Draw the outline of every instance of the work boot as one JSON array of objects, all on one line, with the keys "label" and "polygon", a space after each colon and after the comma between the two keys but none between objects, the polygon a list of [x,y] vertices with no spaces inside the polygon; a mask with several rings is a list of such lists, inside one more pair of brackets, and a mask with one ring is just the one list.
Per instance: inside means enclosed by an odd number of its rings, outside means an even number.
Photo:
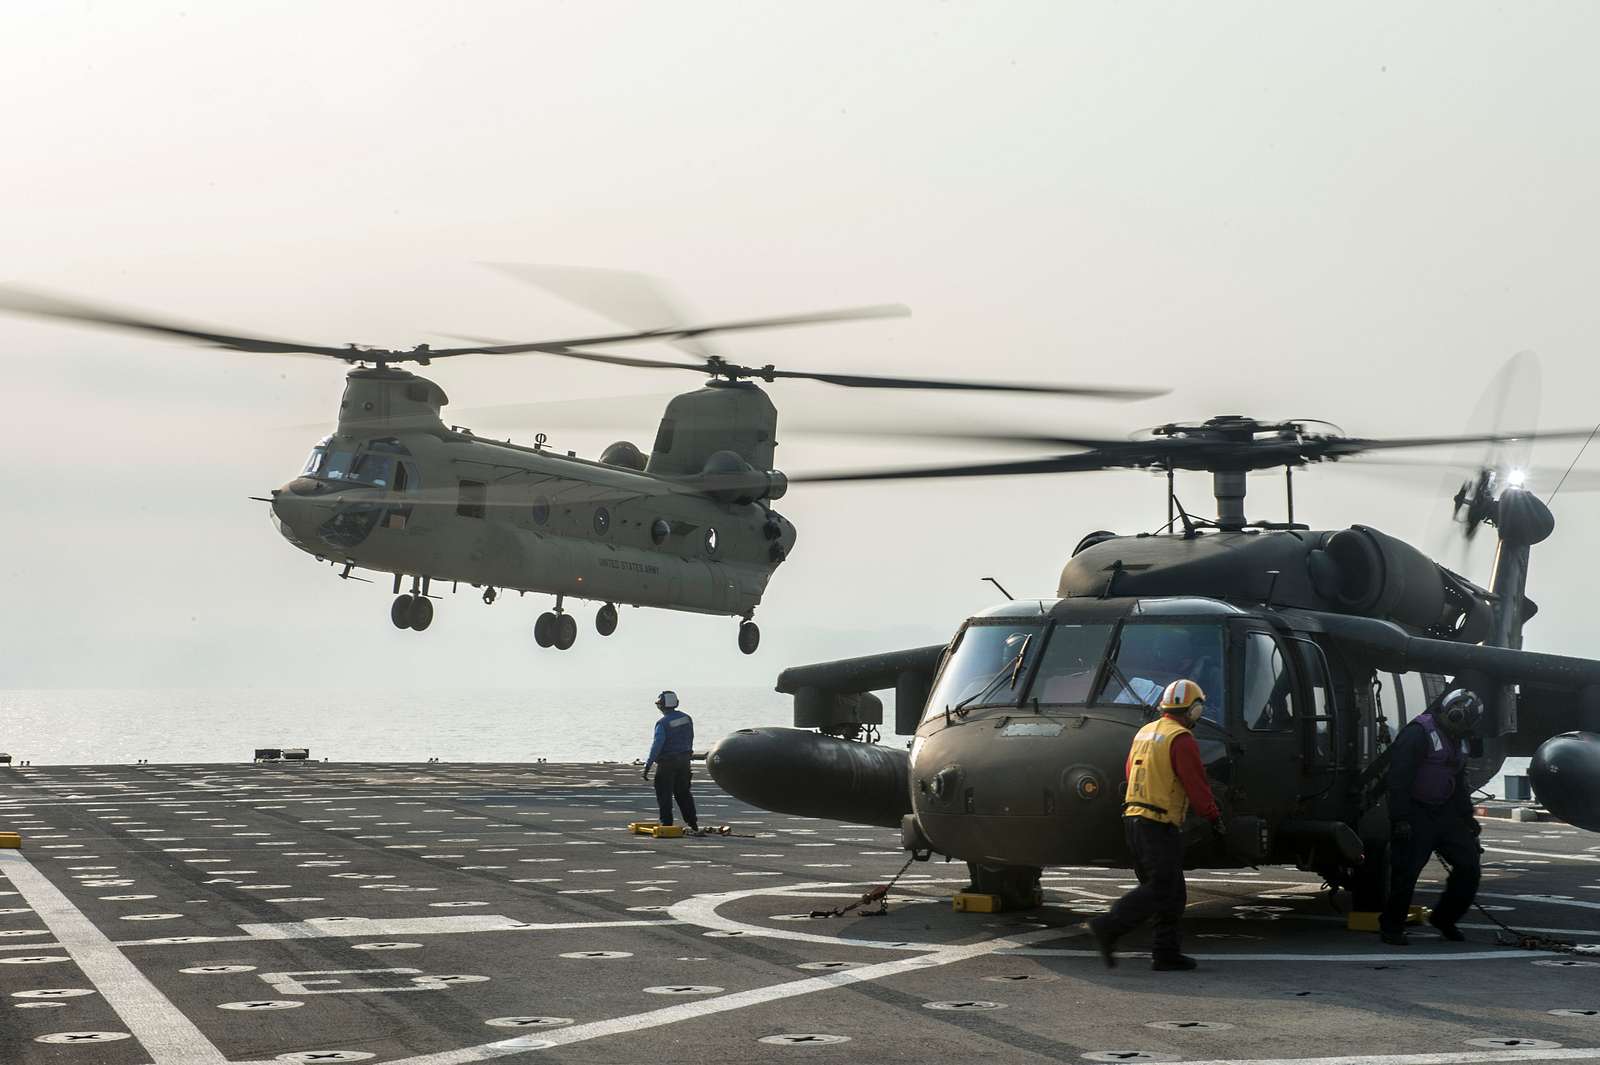
[{"label": "work boot", "polygon": [[1191,957],[1180,953],[1171,955],[1157,955],[1153,957],[1151,968],[1155,971],[1188,971],[1196,969],[1198,965],[1197,961]]},{"label": "work boot", "polygon": [[1440,921],[1435,915],[1429,915],[1428,922],[1446,941],[1459,942],[1465,941],[1466,937],[1453,922],[1448,923]]},{"label": "work boot", "polygon": [[1114,951],[1115,939],[1104,926],[1101,918],[1093,918],[1086,922],[1086,926],[1095,942],[1101,956],[1107,968],[1116,968],[1117,960]]},{"label": "work boot", "polygon": [[1380,940],[1385,944],[1393,946],[1409,946],[1409,939],[1404,931],[1394,931],[1382,930],[1380,933]]}]

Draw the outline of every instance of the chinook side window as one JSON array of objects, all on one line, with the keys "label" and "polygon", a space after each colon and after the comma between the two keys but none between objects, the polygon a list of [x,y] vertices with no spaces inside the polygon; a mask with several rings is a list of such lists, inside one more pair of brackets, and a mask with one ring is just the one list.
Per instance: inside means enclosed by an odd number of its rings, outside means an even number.
[{"label": "chinook side window", "polygon": [[1252,731],[1269,732],[1284,732],[1293,729],[1290,698],[1291,680],[1283,649],[1277,640],[1267,633],[1250,632],[1245,634],[1245,649],[1242,710],[1246,727]]},{"label": "chinook side window", "polygon": [[486,513],[486,485],[482,482],[461,479],[459,483],[459,498],[456,510],[459,516],[483,519]]}]

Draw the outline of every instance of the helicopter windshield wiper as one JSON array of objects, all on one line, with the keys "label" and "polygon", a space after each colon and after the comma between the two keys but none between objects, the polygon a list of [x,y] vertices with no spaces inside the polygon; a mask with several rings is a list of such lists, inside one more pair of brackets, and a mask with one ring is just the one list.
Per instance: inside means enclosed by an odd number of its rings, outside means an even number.
[{"label": "helicopter windshield wiper", "polygon": [[975,701],[986,697],[997,688],[1000,681],[1009,677],[1009,686],[1014,689],[1023,663],[1032,639],[1033,634],[1029,633],[1024,639],[1016,655],[999,669],[980,690],[957,704],[948,711],[963,717],[968,709]]}]

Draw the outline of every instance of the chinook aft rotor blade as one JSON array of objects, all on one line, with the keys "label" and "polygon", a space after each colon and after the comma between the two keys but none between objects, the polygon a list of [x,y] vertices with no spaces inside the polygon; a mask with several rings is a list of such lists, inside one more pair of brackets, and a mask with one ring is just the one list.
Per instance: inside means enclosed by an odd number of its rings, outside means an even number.
[{"label": "chinook aft rotor blade", "polygon": [[788,477],[790,484],[813,483],[832,483],[858,481],[887,481],[946,478],[1006,476],[1098,471],[1123,468],[1120,463],[1109,463],[1094,453],[1043,458],[937,467],[916,467],[823,472],[796,475]]}]

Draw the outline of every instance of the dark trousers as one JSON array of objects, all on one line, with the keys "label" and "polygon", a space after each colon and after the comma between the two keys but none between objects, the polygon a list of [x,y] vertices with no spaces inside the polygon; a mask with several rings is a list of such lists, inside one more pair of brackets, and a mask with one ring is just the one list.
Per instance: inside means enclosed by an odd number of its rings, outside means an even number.
[{"label": "dark trousers", "polygon": [[1113,938],[1118,938],[1154,917],[1153,954],[1157,957],[1173,957],[1181,952],[1179,922],[1186,905],[1186,885],[1183,872],[1183,841],[1179,827],[1139,817],[1124,817],[1125,835],[1139,885],[1116,902],[1099,926]]},{"label": "dark trousers", "polygon": [[1413,833],[1409,843],[1392,845],[1390,889],[1380,923],[1383,931],[1398,932],[1404,929],[1418,878],[1436,851],[1450,868],[1445,888],[1433,910],[1433,919],[1439,924],[1454,925],[1466,912],[1474,900],[1481,879],[1480,854],[1477,839],[1470,833],[1468,818],[1455,809],[1417,804],[1408,819]]},{"label": "dark trousers", "polygon": [[690,785],[691,775],[690,754],[685,753],[663,756],[658,760],[654,784],[659,806],[659,822],[664,825],[673,825],[673,803],[675,799],[686,823],[692,828],[698,828],[698,820]]}]

